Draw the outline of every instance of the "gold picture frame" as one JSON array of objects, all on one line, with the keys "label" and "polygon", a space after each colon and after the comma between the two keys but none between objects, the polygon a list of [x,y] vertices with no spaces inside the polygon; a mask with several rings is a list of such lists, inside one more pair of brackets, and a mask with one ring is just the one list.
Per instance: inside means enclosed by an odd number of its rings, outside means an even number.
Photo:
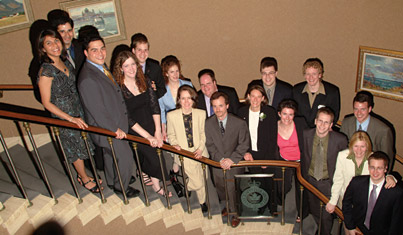
[{"label": "gold picture frame", "polygon": [[109,43],[126,39],[126,35],[124,22],[121,9],[120,0],[81,0],[79,1],[73,1],[61,2],[60,5],[61,8],[69,13],[74,22],[74,26],[76,34],[81,27],[85,25],[91,25],[95,26],[98,30],[100,34],[104,39],[105,43]]},{"label": "gold picture frame", "polygon": [[374,96],[382,97],[398,101],[403,101],[403,52],[360,46],[359,49],[359,55],[357,72],[356,91],[365,90],[371,92]]},{"label": "gold picture frame", "polygon": [[3,34],[30,27],[34,20],[34,18],[31,7],[30,0],[16,0],[12,3],[3,6],[2,12],[0,15],[0,34]]}]

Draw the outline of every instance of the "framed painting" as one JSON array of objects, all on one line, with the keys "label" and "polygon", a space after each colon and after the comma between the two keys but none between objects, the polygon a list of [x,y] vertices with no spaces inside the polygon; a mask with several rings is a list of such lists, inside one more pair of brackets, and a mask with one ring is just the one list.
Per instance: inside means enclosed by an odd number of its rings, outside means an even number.
[{"label": "framed painting", "polygon": [[0,34],[2,34],[30,27],[34,19],[30,3],[30,0],[6,0],[8,1],[1,0],[0,3]]},{"label": "framed painting", "polygon": [[359,57],[357,73],[356,91],[366,90],[372,93],[373,95],[399,101],[403,101],[403,52],[360,46],[359,51]]},{"label": "framed painting", "polygon": [[74,22],[75,34],[77,39],[78,30],[83,26],[87,25],[91,25],[95,26],[98,30],[100,34],[104,39],[106,43],[108,43],[126,39],[126,35],[124,23],[121,9],[120,0],[82,0],[78,1],[73,1],[61,2],[60,5],[61,9],[66,10]]}]

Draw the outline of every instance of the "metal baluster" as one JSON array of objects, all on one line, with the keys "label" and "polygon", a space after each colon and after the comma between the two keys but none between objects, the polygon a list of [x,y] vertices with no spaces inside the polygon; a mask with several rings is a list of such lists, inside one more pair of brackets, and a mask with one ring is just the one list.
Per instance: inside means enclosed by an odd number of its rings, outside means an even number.
[{"label": "metal baluster", "polygon": [[318,235],[322,234],[321,233],[321,229],[322,225],[321,224],[322,220],[323,208],[323,203],[324,202],[320,201],[320,215],[319,220]]},{"label": "metal baluster", "polygon": [[207,169],[205,164],[202,164],[203,174],[205,185],[206,201],[207,206],[208,210],[208,219],[212,219],[210,207],[209,197],[207,181]]},{"label": "metal baluster", "polygon": [[54,200],[55,204],[59,203],[55,196],[51,187],[45,170],[40,157],[37,147],[33,138],[29,124],[30,123],[24,122],[23,124],[28,135],[34,151],[36,158],[37,163],[39,166],[40,172],[50,193],[51,196]]},{"label": "metal baluster", "polygon": [[110,145],[112,153],[113,160],[116,171],[120,185],[124,200],[124,204],[129,204],[129,202],[127,198],[125,189],[123,185],[122,179],[121,178],[120,169],[119,169],[116,157],[115,151],[113,145],[113,141],[112,137],[107,137],[107,139]]},{"label": "metal baluster", "polygon": [[95,166],[95,162],[91,153],[88,141],[87,134],[88,136],[87,132],[83,132],[82,130],[81,135],[84,141],[86,147],[87,153],[89,157],[90,163],[95,180],[100,193],[102,203],[106,203],[107,201],[107,200],[104,195],[97,172]]},{"label": "metal baluster", "polygon": [[78,201],[78,203],[82,203],[83,200],[82,199],[79,193],[71,172],[71,168],[66,156],[65,153],[60,137],[59,127],[52,127],[54,133],[62,155],[64,159],[65,165],[66,166],[68,175],[72,183],[74,191],[77,197]]},{"label": "metal baluster", "polygon": [[281,221],[281,225],[285,225],[285,187],[284,183],[285,175],[285,167],[282,167],[282,204]]},{"label": "metal baluster", "polygon": [[15,177],[15,179],[20,187],[21,190],[25,199],[26,199],[28,203],[28,207],[32,206],[32,202],[30,201],[28,196],[23,185],[18,173],[16,169],[13,161],[9,152],[6,144],[1,131],[0,132],[0,139],[5,153],[9,161]]},{"label": "metal baluster", "polygon": [[227,184],[226,175],[226,171],[227,170],[223,169],[223,174],[225,190],[226,203],[227,213],[228,213],[227,218],[227,226],[228,226],[232,225],[230,223],[230,218],[229,201],[228,188]]},{"label": "metal baluster", "polygon": [[185,192],[186,202],[187,200],[188,213],[190,214],[192,213],[192,209],[191,209],[189,197],[188,192],[186,177],[185,175],[184,160],[183,156],[179,156],[179,157],[181,164],[181,169],[183,177],[182,177],[183,179]]},{"label": "metal baluster", "polygon": [[303,194],[304,188],[301,184],[300,187],[300,206],[299,204],[300,208],[300,225],[299,234],[302,235],[303,223]]},{"label": "metal baluster", "polygon": [[162,176],[163,185],[165,193],[165,195],[167,202],[167,207],[168,209],[172,209],[171,203],[170,202],[169,193],[167,189],[167,187],[165,175],[165,169],[164,171],[165,165],[163,163],[162,157],[162,153],[161,149],[158,148],[157,150],[158,158],[159,156],[160,165]]},{"label": "metal baluster", "polygon": [[337,234],[341,235],[341,231],[342,221],[340,217],[338,217],[338,224],[336,234]]},{"label": "metal baluster", "polygon": [[144,183],[144,178],[142,170],[140,161],[138,155],[138,148],[137,143],[133,142],[132,141],[132,146],[135,152],[136,159],[139,173],[140,178],[141,182],[141,185],[144,193],[145,199],[145,204],[148,208],[150,205],[150,204],[148,196],[146,189],[146,187]]}]

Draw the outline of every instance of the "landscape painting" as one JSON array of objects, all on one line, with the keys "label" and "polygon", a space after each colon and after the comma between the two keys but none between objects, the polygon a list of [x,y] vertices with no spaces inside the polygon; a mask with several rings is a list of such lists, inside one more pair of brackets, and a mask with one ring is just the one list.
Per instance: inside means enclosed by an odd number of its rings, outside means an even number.
[{"label": "landscape painting", "polygon": [[29,27],[33,21],[33,16],[32,11],[29,0],[0,0],[0,34],[2,34],[18,30]]},{"label": "landscape painting", "polygon": [[365,90],[369,91],[374,95],[400,101],[403,101],[403,52],[394,51],[374,48],[365,47],[361,46],[359,52],[359,56],[356,91]]},{"label": "landscape painting", "polygon": [[69,12],[71,18],[73,18],[76,37],[79,30],[82,26],[89,25],[95,26],[98,30],[100,34],[106,42],[111,42],[126,39],[124,28],[123,18],[121,14],[120,1],[118,0],[84,0],[82,1],[74,1],[64,2],[60,3],[61,8]]}]

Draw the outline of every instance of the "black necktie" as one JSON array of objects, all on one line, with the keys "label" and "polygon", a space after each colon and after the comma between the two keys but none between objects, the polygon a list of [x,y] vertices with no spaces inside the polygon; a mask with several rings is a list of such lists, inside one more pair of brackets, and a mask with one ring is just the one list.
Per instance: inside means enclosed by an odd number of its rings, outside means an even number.
[{"label": "black necktie", "polygon": [[225,127],[224,129],[223,122],[221,121],[219,121],[221,134],[224,136],[225,132]]}]

